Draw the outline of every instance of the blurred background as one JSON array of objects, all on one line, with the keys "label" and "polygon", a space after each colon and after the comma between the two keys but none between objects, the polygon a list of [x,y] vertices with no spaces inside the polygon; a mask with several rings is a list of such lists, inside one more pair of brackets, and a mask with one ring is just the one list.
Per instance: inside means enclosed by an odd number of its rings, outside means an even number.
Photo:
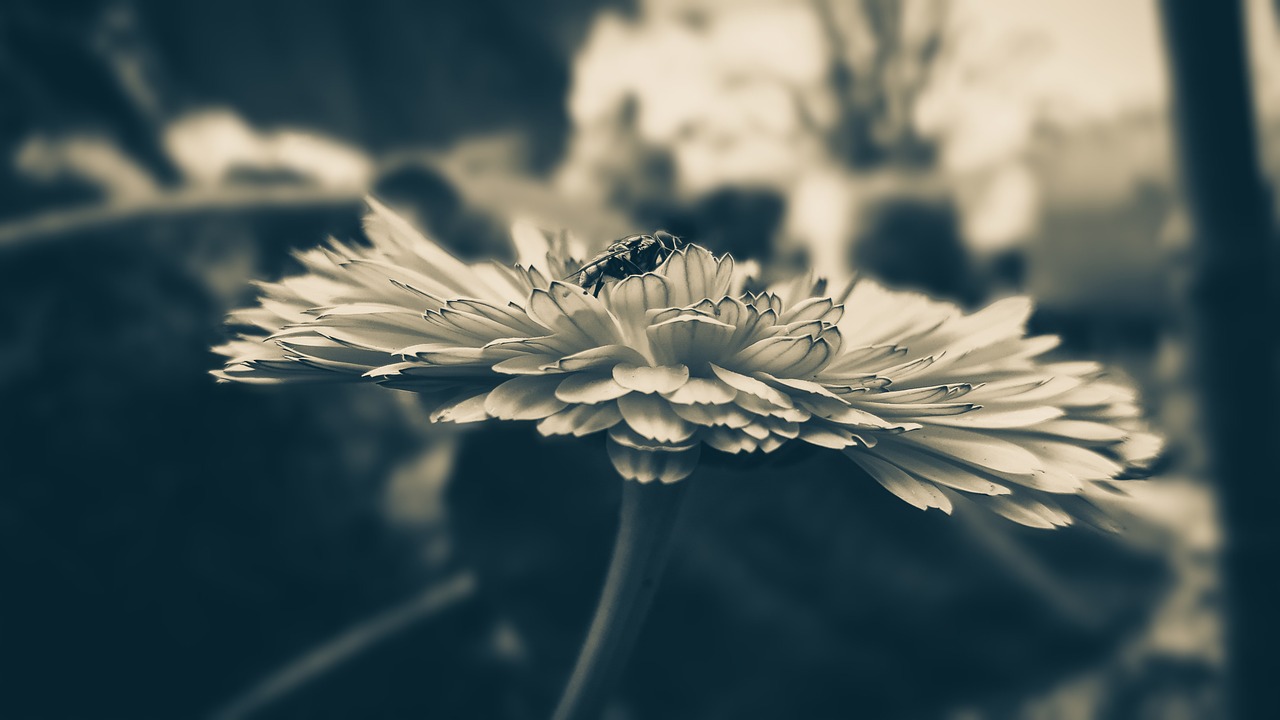
[{"label": "blurred background", "polygon": [[[1152,423],[1170,438],[1158,479],[1135,490],[1135,519],[1124,535],[1031,531],[965,506],[952,518],[916,511],[857,476],[843,458],[812,457],[798,467],[712,467],[701,473],[671,567],[609,718],[946,718],[950,720],[1222,718],[1225,680],[1220,554],[1223,531],[1192,384],[1178,279],[1188,263],[1189,223],[1178,185],[1169,61],[1156,3],[1097,0],[547,0],[173,3],[156,0],[0,3],[0,718],[544,718],[563,685],[596,598],[613,533],[619,488],[599,447],[539,441],[529,427],[460,433],[430,426],[410,395],[363,387],[248,388],[212,382],[225,311],[252,298],[251,282],[293,270],[289,252],[334,237],[357,238],[364,194],[378,196],[463,257],[512,256],[506,229],[515,216],[572,229],[598,247],[627,233],[661,227],[784,276],[809,264],[834,277],[856,271],[971,306],[1023,291],[1039,300],[1032,329],[1064,335],[1063,356],[1102,359],[1141,386]],[[1269,178],[1280,166],[1280,27],[1270,0],[1243,3],[1259,166]]]}]

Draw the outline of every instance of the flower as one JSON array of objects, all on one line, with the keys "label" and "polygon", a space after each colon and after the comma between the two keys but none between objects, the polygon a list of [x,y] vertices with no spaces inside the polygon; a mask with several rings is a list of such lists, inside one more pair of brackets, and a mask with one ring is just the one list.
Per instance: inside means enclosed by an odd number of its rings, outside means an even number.
[{"label": "flower", "polygon": [[758,293],[743,291],[746,280],[728,255],[718,257],[693,244],[674,252],[653,271],[608,281],[597,296],[566,280],[581,264],[569,258],[569,239],[518,225],[513,233],[523,264],[463,263],[372,199],[365,226],[372,247],[358,248],[338,241],[297,255],[307,272],[261,286],[260,305],[233,313],[230,321],[252,329],[218,350],[230,359],[216,375],[225,380],[265,383],[299,380],[367,380],[432,397],[432,422],[470,423],[495,419],[535,421],[542,434],[584,436],[607,431],[609,454],[619,474],[630,480],[676,482],[692,473],[704,445],[723,453],[771,452],[792,441],[841,451],[890,491],[915,507],[950,510],[957,496],[980,497],[995,512],[1026,525],[1057,528],[1079,519],[1106,522],[1094,501],[1114,489],[1113,481],[1158,452],[1159,439],[1141,430],[1133,389],[1101,378],[1102,368],[1093,362],[1046,362],[1038,358],[1059,342],[1053,336],[1025,337],[1030,301],[1008,298],[972,314],[917,294],[891,291],[863,278],[824,296],[824,283],[804,276]]}]

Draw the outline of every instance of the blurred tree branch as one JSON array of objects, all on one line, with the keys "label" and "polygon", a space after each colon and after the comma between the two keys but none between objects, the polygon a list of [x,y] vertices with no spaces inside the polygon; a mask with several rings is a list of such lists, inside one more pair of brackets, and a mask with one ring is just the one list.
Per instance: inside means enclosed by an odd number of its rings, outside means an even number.
[{"label": "blurred tree branch", "polygon": [[[893,0],[865,0],[845,5],[827,0],[810,0],[825,32],[829,59],[828,78],[840,107],[840,121],[829,140],[834,153],[854,168],[874,167],[885,163],[926,164],[933,160],[933,142],[918,135],[911,112],[947,51],[949,5],[935,0],[917,0],[908,4]],[[872,47],[864,60],[859,45],[867,42]]]},{"label": "blurred tree branch", "polygon": [[55,209],[28,217],[0,223],[0,253],[90,232],[111,230],[131,223],[223,214],[238,214],[263,211],[294,210],[329,207],[359,207],[363,194],[354,191],[301,187],[227,187],[215,190],[201,189],[166,192],[138,201],[111,203],[73,209]]},{"label": "blurred tree branch", "polygon": [[1193,255],[1187,298],[1202,427],[1223,505],[1227,594],[1228,690],[1234,718],[1256,718],[1270,715],[1274,704],[1273,658],[1280,639],[1280,587],[1273,578],[1275,558],[1280,557],[1280,536],[1276,524],[1276,509],[1280,502],[1274,446],[1278,428],[1274,411],[1280,368],[1273,320],[1275,308],[1275,256],[1269,203],[1259,168],[1241,2],[1205,3],[1194,0],[1162,0],[1162,15],[1173,90],[1173,106],[1182,185],[1192,229]]}]

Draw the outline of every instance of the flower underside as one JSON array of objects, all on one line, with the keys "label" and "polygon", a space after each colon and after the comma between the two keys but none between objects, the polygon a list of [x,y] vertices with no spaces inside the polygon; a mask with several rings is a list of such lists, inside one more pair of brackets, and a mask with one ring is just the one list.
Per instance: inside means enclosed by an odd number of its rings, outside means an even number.
[{"label": "flower underside", "polygon": [[1101,379],[1101,368],[1092,362],[1044,362],[1038,358],[1057,344],[1056,336],[1025,337],[1030,301],[1013,297],[967,315],[953,305],[859,280],[826,297],[814,294],[823,285],[803,277],[758,293],[743,292],[745,280],[728,255],[718,257],[693,244],[675,251],[653,271],[607,280],[597,296],[566,280],[580,266],[569,255],[567,239],[518,226],[514,234],[522,264],[462,263],[374,201],[365,226],[373,246],[362,249],[338,242],[299,254],[305,273],[262,285],[260,305],[233,313],[231,322],[250,328],[219,350],[229,361],[216,375],[225,380],[265,383],[306,380],[366,380],[427,395],[436,405],[433,422],[473,423],[491,419],[535,421],[541,434],[583,436],[607,431],[609,455],[621,476],[642,482],[682,480],[693,471],[703,445],[724,453],[772,452],[790,441],[839,450],[889,490],[915,507],[950,510],[956,496],[980,496],[989,508],[1017,522],[1038,527],[1064,526],[1078,519],[1106,525],[1093,500],[1115,489],[1113,481],[1156,454],[1160,441],[1142,430],[1132,389]]}]

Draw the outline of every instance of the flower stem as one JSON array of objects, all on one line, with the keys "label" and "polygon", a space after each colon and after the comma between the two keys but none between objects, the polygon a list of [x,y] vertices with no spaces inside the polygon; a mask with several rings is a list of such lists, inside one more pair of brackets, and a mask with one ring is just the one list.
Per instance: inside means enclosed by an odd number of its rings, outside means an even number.
[{"label": "flower stem", "polygon": [[624,481],[619,527],[604,587],[587,636],[570,679],[553,716],[554,720],[598,720],[614,684],[626,663],[655,593],[670,550],[675,522],[687,489],[687,481],[668,484]]}]

